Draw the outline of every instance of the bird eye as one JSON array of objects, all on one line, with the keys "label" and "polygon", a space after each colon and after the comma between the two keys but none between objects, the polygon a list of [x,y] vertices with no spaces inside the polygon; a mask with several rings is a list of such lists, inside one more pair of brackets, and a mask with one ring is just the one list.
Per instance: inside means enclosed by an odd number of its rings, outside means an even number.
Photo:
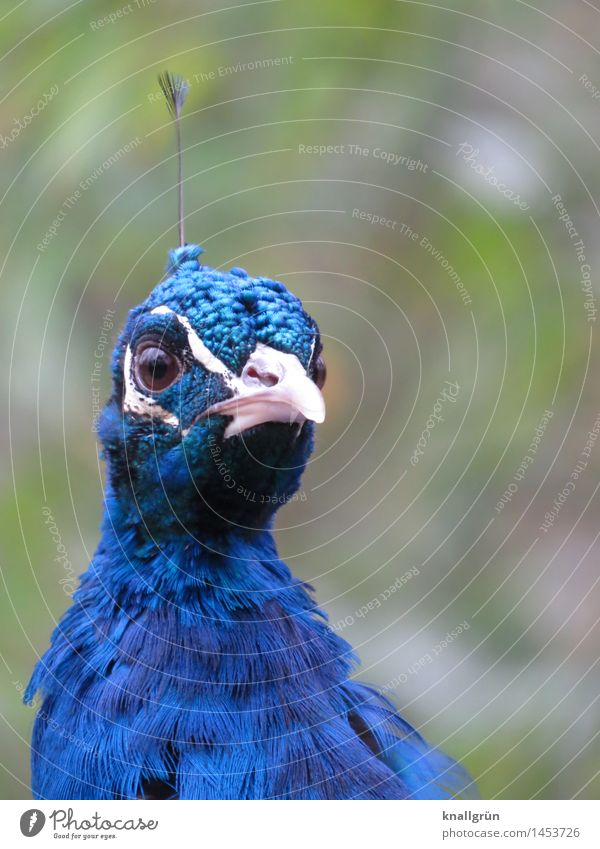
[{"label": "bird eye", "polygon": [[319,389],[323,388],[326,378],[327,373],[325,363],[321,355],[317,359],[313,368],[313,380]]},{"label": "bird eye", "polygon": [[135,357],[134,373],[136,381],[139,387],[149,391],[163,391],[172,385],[180,376],[182,369],[180,361],[172,354],[151,341],[138,346]]}]

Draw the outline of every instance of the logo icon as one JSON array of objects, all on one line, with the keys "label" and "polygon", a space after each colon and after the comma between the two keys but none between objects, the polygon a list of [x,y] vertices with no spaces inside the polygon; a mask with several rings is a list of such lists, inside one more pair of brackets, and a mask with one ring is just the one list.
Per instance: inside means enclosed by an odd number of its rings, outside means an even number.
[{"label": "logo icon", "polygon": [[30,809],[23,813],[20,820],[20,828],[23,835],[27,837],[33,837],[40,833],[45,824],[45,815],[40,809]]}]

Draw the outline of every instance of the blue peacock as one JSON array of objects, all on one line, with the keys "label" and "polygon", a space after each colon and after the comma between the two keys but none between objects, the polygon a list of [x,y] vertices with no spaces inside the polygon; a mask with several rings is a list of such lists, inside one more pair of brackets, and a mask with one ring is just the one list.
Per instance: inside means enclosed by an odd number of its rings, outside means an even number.
[{"label": "blue peacock", "polygon": [[[226,273],[200,264],[201,247],[184,242],[180,169],[180,246],[170,252],[166,278],[129,315],[112,357],[113,391],[100,419],[99,432],[108,474],[99,546],[29,683],[25,701],[42,696],[32,738],[32,790],[37,799],[443,799],[472,795],[472,781],[457,763],[428,744],[380,693],[350,677],[357,661],[350,645],[328,626],[326,616],[315,604],[309,586],[294,578],[278,554],[271,530],[276,509],[296,492],[313,446],[315,424],[325,419],[322,387],[326,374],[318,326],[282,283],[235,268]],[[165,73],[160,82],[177,126],[188,87],[180,77]]]}]

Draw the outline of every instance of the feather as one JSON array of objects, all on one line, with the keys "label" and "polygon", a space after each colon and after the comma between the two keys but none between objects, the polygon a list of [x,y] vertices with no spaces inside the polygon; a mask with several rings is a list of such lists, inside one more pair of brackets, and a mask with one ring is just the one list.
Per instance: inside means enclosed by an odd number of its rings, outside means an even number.
[{"label": "feather", "polygon": [[97,554],[32,681],[27,698],[40,688],[45,699],[36,723],[33,750],[34,793],[37,798],[109,799],[114,798],[249,799],[347,799],[450,798],[468,789],[469,779],[451,759],[431,748],[382,695],[349,677],[356,661],[352,648],[330,628],[305,587],[277,556],[270,532],[262,532],[250,541],[239,531],[226,539],[146,548],[138,540],[107,530],[107,524],[122,525],[122,516],[115,510],[104,528],[105,545]]},{"label": "feather", "polygon": [[158,81],[166,101],[167,107],[173,119],[178,120],[186,100],[189,93],[189,83],[180,75],[165,71],[159,75]]},{"label": "feather", "polygon": [[184,224],[183,179],[181,132],[180,119],[182,110],[189,93],[189,83],[180,75],[165,71],[159,75],[158,79],[168,110],[175,124],[176,133],[178,168],[178,223],[180,247],[185,245]]}]

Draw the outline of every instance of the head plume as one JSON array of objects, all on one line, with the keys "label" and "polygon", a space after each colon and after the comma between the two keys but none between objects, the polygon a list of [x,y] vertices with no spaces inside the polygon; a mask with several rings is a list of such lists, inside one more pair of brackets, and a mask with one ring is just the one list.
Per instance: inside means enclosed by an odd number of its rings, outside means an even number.
[{"label": "head plume", "polygon": [[179,240],[181,248],[185,245],[184,226],[183,195],[182,160],[181,127],[180,122],[181,113],[189,92],[189,83],[179,75],[166,71],[159,75],[158,80],[170,114],[175,124],[176,131],[178,166],[178,210]]}]

